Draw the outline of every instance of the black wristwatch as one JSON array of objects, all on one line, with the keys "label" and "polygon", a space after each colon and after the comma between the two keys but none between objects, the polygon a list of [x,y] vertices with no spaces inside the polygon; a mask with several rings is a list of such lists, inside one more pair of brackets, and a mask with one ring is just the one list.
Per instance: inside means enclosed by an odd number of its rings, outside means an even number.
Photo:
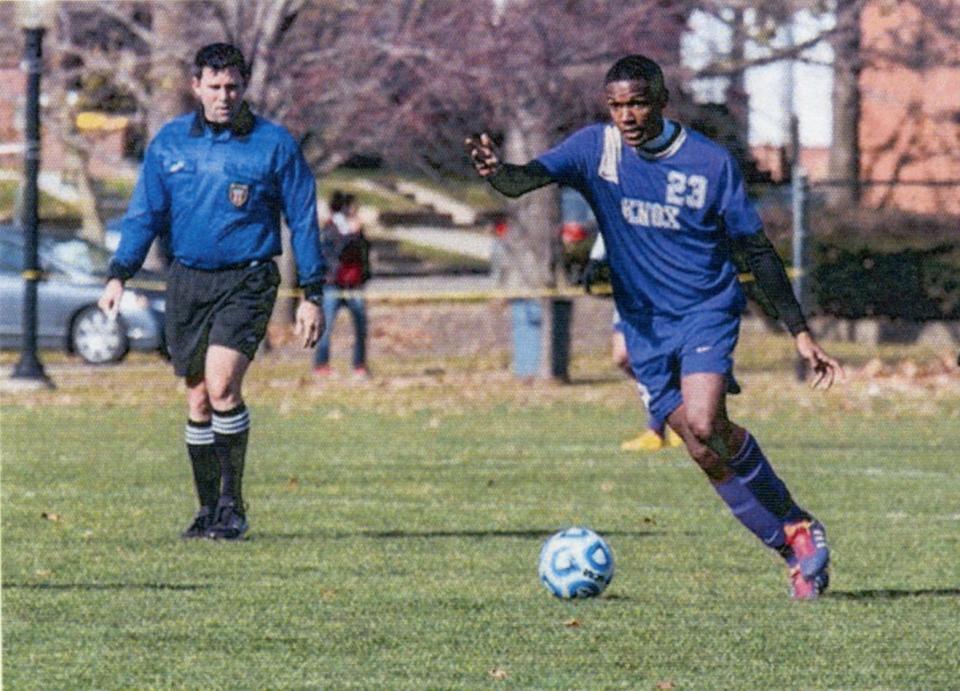
[{"label": "black wristwatch", "polygon": [[323,283],[315,283],[302,286],[304,296],[303,299],[318,306],[322,306],[323,294]]}]

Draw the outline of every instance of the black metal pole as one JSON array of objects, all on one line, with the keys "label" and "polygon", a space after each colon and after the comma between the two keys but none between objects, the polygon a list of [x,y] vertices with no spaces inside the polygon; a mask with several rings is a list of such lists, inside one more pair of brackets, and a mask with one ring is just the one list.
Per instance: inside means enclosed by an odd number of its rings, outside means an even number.
[{"label": "black metal pole", "polygon": [[24,263],[22,276],[24,280],[23,325],[23,337],[21,357],[14,369],[12,378],[33,381],[50,386],[50,382],[45,374],[37,352],[37,290],[41,274],[38,258],[38,180],[40,160],[40,81],[42,69],[42,42],[45,29],[41,27],[24,28],[25,45],[23,66],[27,74],[24,133],[25,145],[21,225],[24,236]]}]

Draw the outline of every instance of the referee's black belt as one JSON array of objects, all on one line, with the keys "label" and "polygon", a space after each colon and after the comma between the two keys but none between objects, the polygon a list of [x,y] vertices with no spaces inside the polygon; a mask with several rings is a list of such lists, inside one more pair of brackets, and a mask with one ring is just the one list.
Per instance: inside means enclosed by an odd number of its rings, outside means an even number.
[{"label": "referee's black belt", "polygon": [[222,272],[239,270],[251,268],[269,263],[272,263],[272,259],[256,259],[218,267],[210,269],[195,269],[197,270],[215,272]]}]

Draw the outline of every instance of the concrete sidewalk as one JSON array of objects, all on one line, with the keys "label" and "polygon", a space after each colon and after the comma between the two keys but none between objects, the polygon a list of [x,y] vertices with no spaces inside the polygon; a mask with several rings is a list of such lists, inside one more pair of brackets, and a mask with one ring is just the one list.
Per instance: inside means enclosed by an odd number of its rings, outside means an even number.
[{"label": "concrete sidewalk", "polygon": [[445,228],[418,226],[400,226],[385,230],[381,233],[384,237],[404,241],[488,261],[490,259],[493,240],[491,235],[481,232],[462,230],[455,228]]}]

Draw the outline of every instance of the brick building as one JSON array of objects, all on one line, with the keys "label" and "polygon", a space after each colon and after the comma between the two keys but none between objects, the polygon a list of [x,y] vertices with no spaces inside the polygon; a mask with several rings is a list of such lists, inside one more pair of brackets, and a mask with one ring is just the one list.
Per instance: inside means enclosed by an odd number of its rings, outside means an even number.
[{"label": "brick building", "polygon": [[[956,182],[952,185],[901,184],[897,186],[869,185],[863,189],[863,204],[871,206],[893,206],[923,212],[944,212],[960,215],[960,51],[960,36],[937,24],[936,16],[926,16],[918,0],[896,2],[878,0],[865,7],[862,16],[862,45],[870,58],[860,77],[861,99],[860,141],[862,178],[867,181],[897,180],[906,183],[925,181]],[[960,4],[955,4],[954,14],[960,15]],[[953,16],[953,21],[960,25],[960,16]]]},{"label": "brick building", "polygon": [[[859,127],[862,190],[861,203],[868,207],[895,207],[916,212],[960,214],[960,66],[960,37],[932,24],[937,20],[922,13],[919,2],[892,2],[888,0],[876,0],[864,8],[861,18],[861,35],[865,64],[860,76],[861,117]],[[782,148],[771,146],[757,146],[750,149],[760,169],[769,172],[774,180],[784,180],[787,176]],[[801,162],[813,183],[829,179],[829,148],[809,147],[800,151]],[[954,21],[960,24],[960,4]],[[897,180],[897,185],[879,184]]]}]

